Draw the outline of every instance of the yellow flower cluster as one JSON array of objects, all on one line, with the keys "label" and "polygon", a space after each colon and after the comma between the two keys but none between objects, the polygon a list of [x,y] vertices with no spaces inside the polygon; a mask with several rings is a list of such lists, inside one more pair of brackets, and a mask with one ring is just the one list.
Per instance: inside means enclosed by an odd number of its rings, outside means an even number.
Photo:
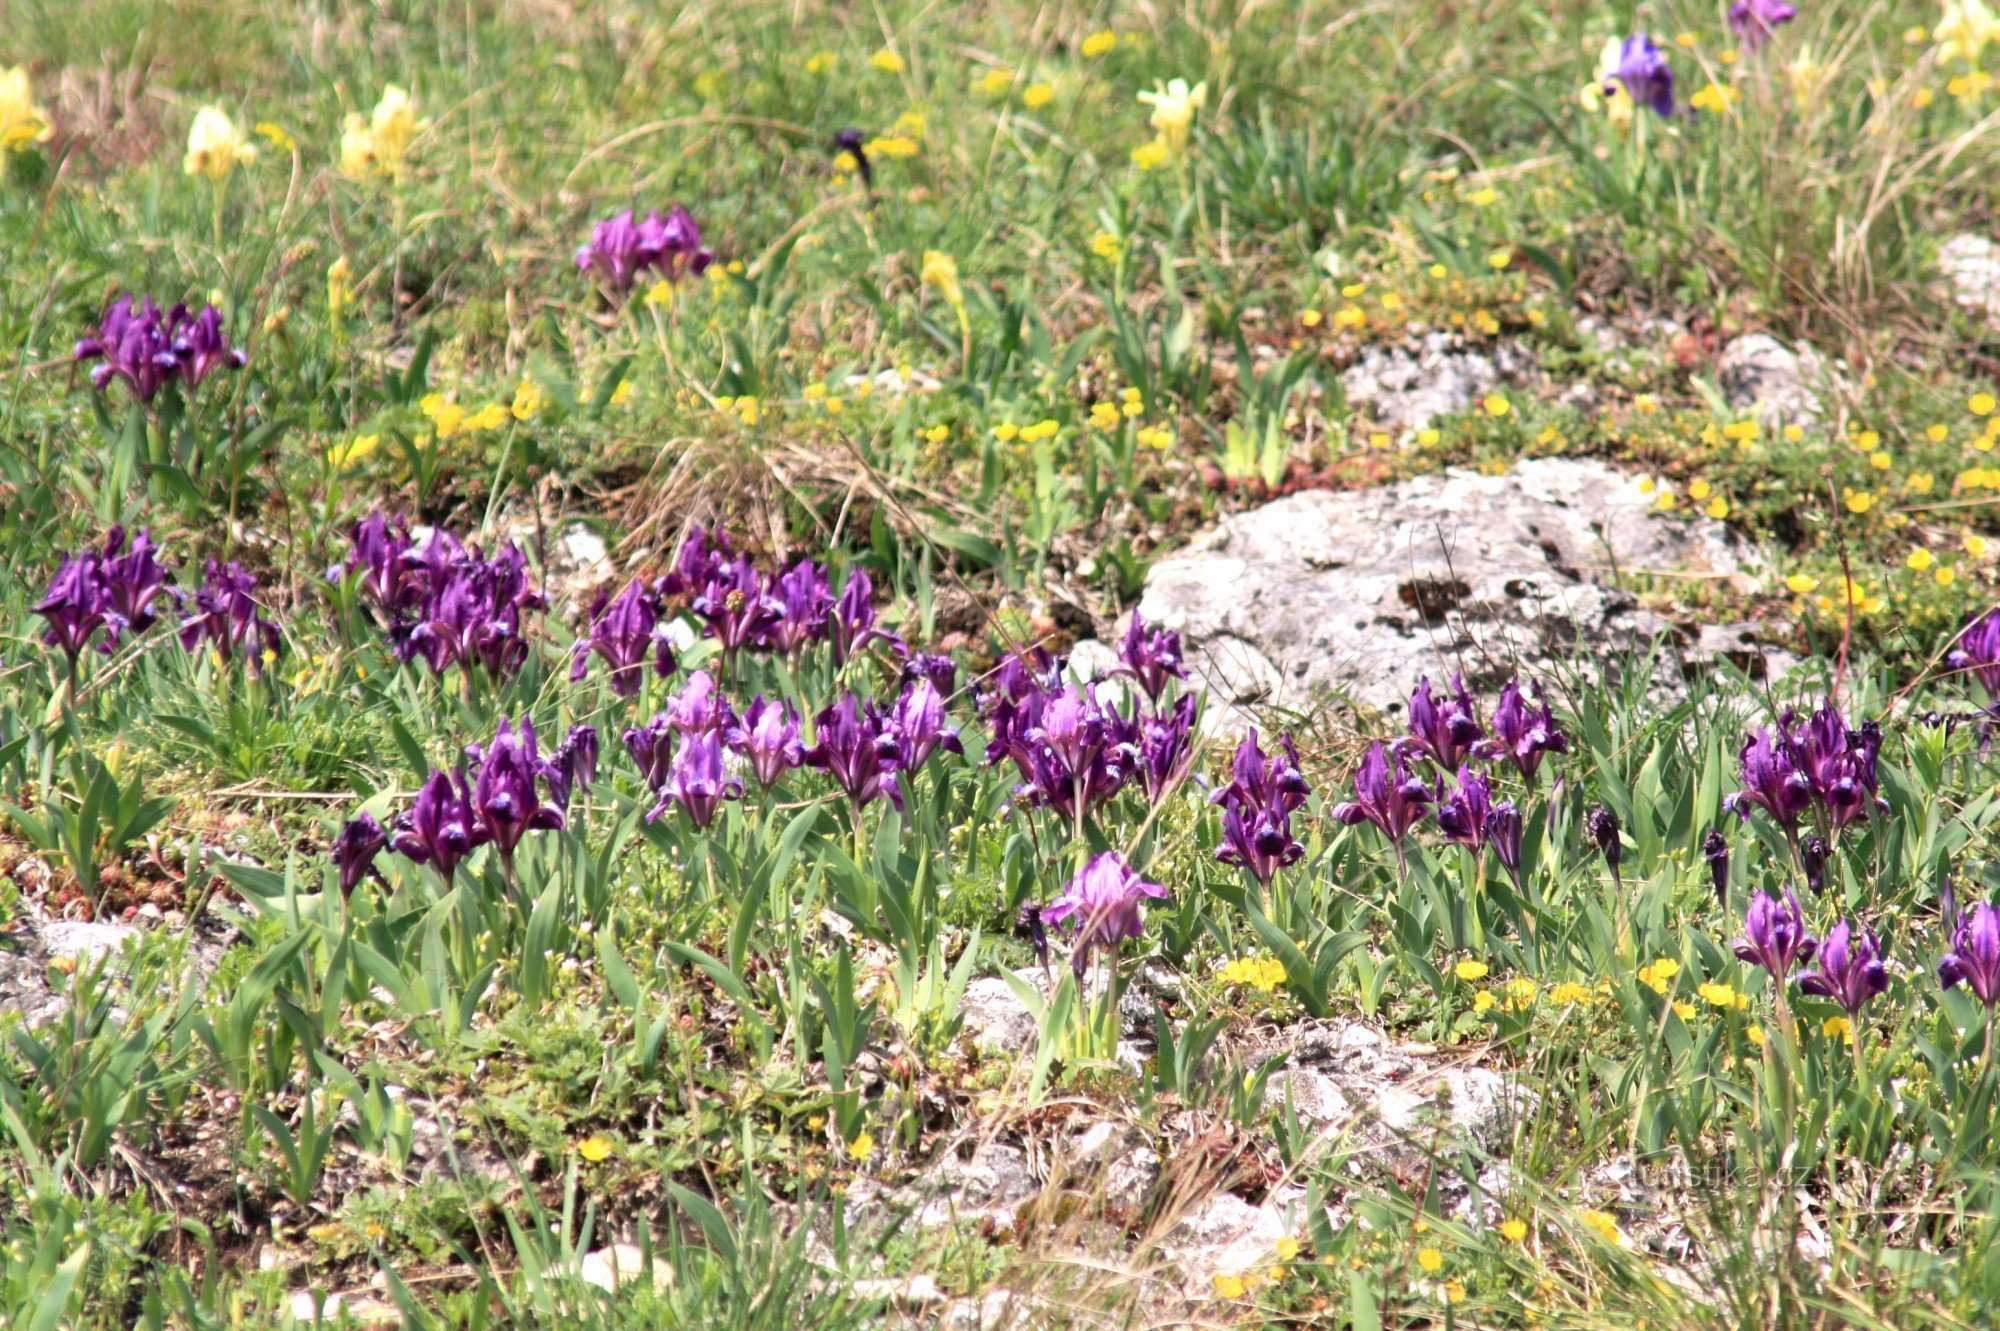
[{"label": "yellow flower cluster", "polygon": [[[753,395],[734,396],[724,395],[716,398],[715,404],[720,410],[733,413],[745,427],[754,427],[760,422],[763,409],[760,400]],[[829,402],[836,402],[836,398]]]},{"label": "yellow flower cluster", "polygon": [[1223,968],[1221,974],[1224,981],[1231,984],[1250,987],[1269,994],[1285,982],[1285,972],[1282,964],[1273,957],[1267,956],[1238,958],[1231,961]]},{"label": "yellow flower cluster", "polygon": [[1060,423],[1050,418],[1024,426],[1003,422],[992,429],[993,436],[1005,443],[1017,439],[1030,443],[1056,438],[1060,430]]},{"label": "yellow flower cluster", "polygon": [[1681,968],[1678,962],[1670,958],[1662,957],[1636,971],[1636,977],[1639,982],[1653,989],[1656,993],[1665,994],[1671,989],[1673,980]]},{"label": "yellow flower cluster", "polygon": [[1700,984],[1697,988],[1697,992],[1702,999],[1714,1007],[1739,1011],[1747,1008],[1749,1001],[1748,996],[1737,991],[1729,983],[1711,981]]},{"label": "yellow flower cluster", "polygon": [[[435,430],[438,440],[449,439],[460,434],[497,430],[514,420],[522,419],[508,403],[491,402],[474,413],[439,393],[432,393],[421,399],[420,408]],[[521,399],[517,390],[516,402]]]},{"label": "yellow flower cluster", "polygon": [[1248,1296],[1264,1285],[1281,1281],[1289,1274],[1289,1264],[1297,1259],[1303,1249],[1302,1241],[1290,1235],[1278,1239],[1274,1246],[1274,1262],[1262,1271],[1254,1268],[1232,1272],[1218,1272],[1212,1278],[1212,1286],[1217,1297],[1225,1299],[1238,1299]]},{"label": "yellow flower cluster", "polygon": [[406,90],[394,85],[387,85],[369,117],[351,112],[344,121],[338,164],[343,175],[356,182],[375,177],[402,178],[411,142],[430,122],[418,119],[416,105]]}]

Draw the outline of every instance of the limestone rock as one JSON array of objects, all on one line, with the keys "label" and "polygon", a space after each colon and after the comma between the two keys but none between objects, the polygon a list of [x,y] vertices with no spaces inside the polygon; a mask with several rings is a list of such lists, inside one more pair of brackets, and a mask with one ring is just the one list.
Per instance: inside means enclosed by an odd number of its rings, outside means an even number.
[{"label": "limestone rock", "polygon": [[1340,376],[1348,403],[1391,432],[1405,434],[1425,428],[1437,417],[1468,410],[1474,403],[1508,382],[1521,380],[1532,374],[1532,360],[1524,350],[1504,344],[1487,353],[1465,349],[1452,334],[1434,331],[1405,346],[1372,345],[1364,349],[1356,362]]},{"label": "limestone rock", "polygon": [[1717,364],[1717,380],[1728,403],[1736,409],[1750,411],[1768,425],[1775,427],[1791,423],[1807,423],[1821,418],[1822,407],[1816,386],[1825,380],[1826,370],[1819,356],[1808,346],[1794,352],[1767,334],[1757,333],[1734,338],[1724,350]]},{"label": "limestone rock", "polygon": [[1752,558],[1719,522],[1659,514],[1635,478],[1594,460],[1530,459],[1499,476],[1454,469],[1360,492],[1301,492],[1232,516],[1151,570],[1139,609],[1147,621],[1183,632],[1191,677],[1210,691],[1214,714],[1249,705],[1300,707],[1329,694],[1397,715],[1422,674],[1441,682],[1460,669],[1474,688],[1493,688],[1516,675],[1541,676],[1582,649],[1599,658],[1673,637],[1670,624],[1639,606],[1633,589],[1656,575],[1740,576]]},{"label": "limestone rock", "polygon": [[1964,233],[1947,240],[1939,251],[1939,268],[1950,287],[1952,297],[1964,311],[2000,330],[2000,244],[1982,235]]}]

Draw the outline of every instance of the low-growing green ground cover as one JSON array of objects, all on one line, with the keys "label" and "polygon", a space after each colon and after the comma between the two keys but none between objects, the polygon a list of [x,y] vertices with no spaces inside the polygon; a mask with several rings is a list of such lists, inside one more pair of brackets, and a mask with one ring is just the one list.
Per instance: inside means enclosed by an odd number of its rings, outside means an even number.
[{"label": "low-growing green ground cover", "polygon": [[[1979,3],[1664,5],[719,6],[12,2],[0,27],[0,868],[0,1326],[201,1326],[400,1320],[413,1325],[1984,1325],[1995,1295],[1992,1005],[2000,996],[1993,629],[1999,299],[1939,268],[1947,240],[1995,232],[2000,22]],[[1281,494],[1545,456],[1603,458],[1643,478],[1664,522],[1726,522],[1761,560],[1744,578],[1633,584],[1683,620],[1760,618],[1800,661],[1773,681],[1725,668],[1664,689],[1644,662],[1590,661],[1383,719],[1322,701],[1242,737],[1204,729],[1175,635],[1125,627],[1148,568],[1213,518]],[[1357,361],[1434,339],[1520,368],[1425,422],[1390,421],[1342,388]],[[1725,347],[1759,330],[1818,355],[1807,407],[1745,406],[1716,372]],[[1061,668],[1090,636],[1122,646],[1107,679]],[[1205,1244],[1229,1205],[1258,1219]]]}]

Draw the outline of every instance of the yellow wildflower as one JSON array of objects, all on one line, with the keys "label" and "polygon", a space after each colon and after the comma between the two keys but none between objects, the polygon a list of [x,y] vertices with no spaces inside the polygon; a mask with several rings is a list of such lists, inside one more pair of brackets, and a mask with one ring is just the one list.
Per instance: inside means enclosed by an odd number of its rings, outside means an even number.
[{"label": "yellow wildflower", "polygon": [[509,409],[515,420],[525,422],[541,411],[546,405],[546,396],[538,385],[525,377],[519,384]]},{"label": "yellow wildflower", "polygon": [[847,1146],[847,1154],[857,1162],[865,1161],[872,1155],[877,1142],[871,1133],[863,1131]]},{"label": "yellow wildflower", "polygon": [[241,133],[223,110],[212,104],[198,110],[190,129],[183,167],[186,175],[204,175],[215,181],[224,180],[236,166],[250,164],[256,160],[257,150]]},{"label": "yellow wildflower", "polygon": [[875,70],[892,74],[899,74],[905,71],[907,62],[896,52],[886,48],[877,51],[870,56],[868,64]]},{"label": "yellow wildflower", "polygon": [[1582,1219],[1587,1226],[1606,1242],[1616,1245],[1622,1245],[1623,1239],[1615,1217],[1606,1211],[1594,1209],[1588,1209],[1583,1212]]},{"label": "yellow wildflower", "polygon": [[1935,562],[1935,558],[1929,550],[1922,548],[1918,548],[1911,551],[1906,558],[1905,563],[1913,571],[1922,572],[1931,568]]},{"label": "yellow wildflower", "polygon": [[1512,409],[1511,402],[1505,396],[1498,394],[1489,394],[1482,399],[1482,408],[1490,416],[1497,418],[1508,416]]},{"label": "yellow wildflower", "polygon": [[1489,973],[1489,965],[1482,961],[1468,958],[1459,961],[1454,967],[1454,973],[1459,980],[1468,983],[1474,983],[1486,977]]},{"label": "yellow wildflower", "polygon": [[48,139],[53,132],[46,111],[35,102],[31,83],[25,67],[18,66],[0,71],[0,171],[4,171],[7,155]]},{"label": "yellow wildflower", "polygon": [[1115,262],[1122,254],[1122,244],[1117,236],[1107,233],[1100,233],[1091,241],[1091,249],[1096,256],[1106,261]]},{"label": "yellow wildflower", "polygon": [[1785,579],[1786,586],[1793,594],[1803,596],[1816,590],[1819,585],[1818,579],[1809,575],[1801,573],[1794,573]]},{"label": "yellow wildflower", "polygon": [[1503,1238],[1512,1243],[1522,1243],[1528,1235],[1529,1227],[1525,1220],[1517,1217],[1510,1217],[1501,1223],[1499,1230]]},{"label": "yellow wildflower", "polygon": [[953,310],[963,313],[965,302],[955,258],[948,253],[932,250],[924,254],[920,277],[923,283],[937,289],[940,295]]},{"label": "yellow wildflower", "polygon": [[1418,1250],[1415,1256],[1418,1266],[1428,1273],[1434,1273],[1441,1269],[1443,1262],[1443,1255],[1436,1247],[1426,1247]]},{"label": "yellow wildflower", "polygon": [[1039,109],[1049,104],[1054,98],[1054,89],[1049,83],[1039,82],[1030,85],[1023,91],[1022,98],[1023,105],[1030,109]]},{"label": "yellow wildflower", "polygon": [[1846,1016],[1836,1015],[1827,1018],[1822,1025],[1822,1034],[1829,1038],[1852,1042],[1854,1037],[1852,1023]]},{"label": "yellow wildflower", "polygon": [[1721,84],[1712,83],[1692,94],[1689,104],[1696,109],[1718,115],[1727,115],[1742,94],[1735,89]]},{"label": "yellow wildflower", "polygon": [[1983,0],[1942,0],[1942,13],[1931,34],[1938,44],[1940,58],[1946,60],[1957,59],[1976,66],[1985,47],[1989,42],[2000,41],[2000,21]]},{"label": "yellow wildflower", "polygon": [[327,305],[329,315],[337,318],[348,304],[353,302],[355,294],[352,284],[353,273],[348,259],[343,255],[335,260],[327,269],[326,277]]},{"label": "yellow wildflower", "polygon": [[625,379],[620,379],[609,399],[609,405],[620,406],[626,405],[631,399],[634,389],[632,381]]},{"label": "yellow wildflower", "polygon": [[343,175],[358,181],[374,176],[401,177],[412,140],[429,122],[419,120],[415,103],[406,90],[396,85],[387,85],[367,119],[353,112],[345,118],[340,149],[340,169]]},{"label": "yellow wildflower", "polygon": [[1118,39],[1114,32],[1107,30],[1101,30],[1088,35],[1081,44],[1081,54],[1088,59],[1095,59],[1107,54],[1116,48]]},{"label": "yellow wildflower", "polygon": [[326,453],[328,463],[336,469],[350,468],[376,451],[381,442],[380,434],[361,435],[343,445],[336,445]]},{"label": "yellow wildflower", "polygon": [[1206,83],[1202,82],[1190,87],[1185,79],[1177,78],[1168,83],[1156,86],[1153,91],[1138,93],[1138,100],[1152,107],[1149,123],[1156,132],[1170,157],[1178,157],[1186,152],[1193,122],[1206,101]]},{"label": "yellow wildflower", "polygon": [[1681,968],[1678,962],[1671,958],[1662,957],[1647,966],[1641,968],[1635,975],[1638,980],[1658,993],[1665,994],[1671,987],[1672,981]]},{"label": "yellow wildflower", "polygon": [[599,1163],[610,1157],[614,1151],[614,1144],[606,1138],[593,1135],[576,1143],[576,1152],[587,1161],[593,1163]]}]

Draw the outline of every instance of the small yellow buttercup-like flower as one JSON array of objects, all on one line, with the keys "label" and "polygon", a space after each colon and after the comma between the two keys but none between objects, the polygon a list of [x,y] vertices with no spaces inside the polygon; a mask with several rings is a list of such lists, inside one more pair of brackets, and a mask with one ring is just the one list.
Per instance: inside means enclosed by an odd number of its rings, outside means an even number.
[{"label": "small yellow buttercup-like flower", "polygon": [[594,1135],[583,1139],[576,1144],[577,1153],[588,1162],[599,1163],[609,1158],[614,1152],[614,1144],[606,1138]]},{"label": "small yellow buttercup-like flower", "polygon": [[1454,966],[1454,973],[1459,980],[1468,983],[1473,983],[1486,977],[1489,972],[1489,965],[1482,961],[1468,958],[1460,961]]},{"label": "small yellow buttercup-like flower", "polygon": [[224,180],[239,165],[246,165],[256,160],[257,151],[220,107],[209,105],[199,109],[190,129],[183,170],[188,176],[203,175],[215,181]]},{"label": "small yellow buttercup-like flower", "polygon": [[1081,53],[1086,59],[1095,59],[1107,54],[1116,48],[1118,41],[1117,35],[1108,29],[1093,33],[1085,38],[1080,47]]},{"label": "small yellow buttercup-like flower", "polygon": [[1501,1223],[1499,1230],[1503,1238],[1512,1243],[1519,1243],[1525,1240],[1529,1231],[1529,1226],[1525,1220],[1517,1217],[1510,1217]]},{"label": "small yellow buttercup-like flower", "polygon": [[857,1162],[866,1161],[874,1152],[876,1141],[871,1133],[863,1131],[847,1147],[848,1156]]}]

